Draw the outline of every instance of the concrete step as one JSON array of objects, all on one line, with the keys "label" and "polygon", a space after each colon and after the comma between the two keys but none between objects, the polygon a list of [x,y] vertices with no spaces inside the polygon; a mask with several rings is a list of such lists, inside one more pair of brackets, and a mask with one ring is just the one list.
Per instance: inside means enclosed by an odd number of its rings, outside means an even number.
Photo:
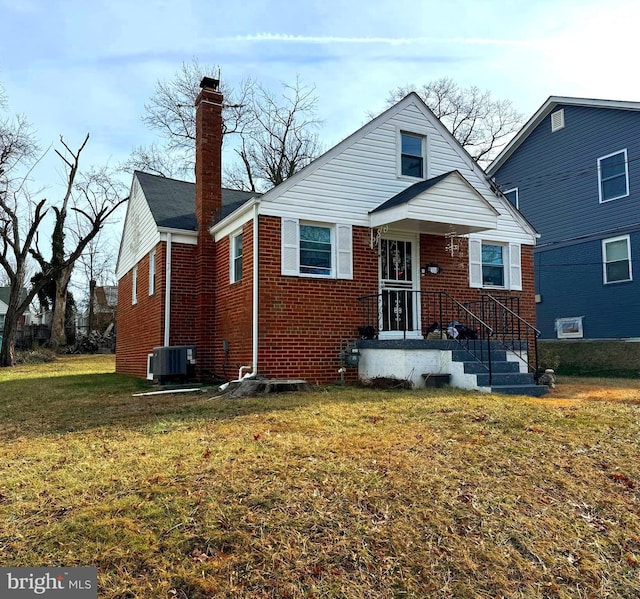
[{"label": "concrete step", "polygon": [[533,384],[517,385],[493,385],[491,388],[491,393],[511,395],[520,395],[536,397],[542,396],[548,391],[548,387],[544,385],[538,385],[531,383]]},{"label": "concrete step", "polygon": [[[468,351],[463,349],[452,350],[452,360],[459,362],[468,362],[477,361],[481,358],[488,359],[488,355],[486,352],[483,354],[479,352],[475,355]],[[506,361],[506,350],[495,350],[491,349],[491,358],[492,362],[502,362]]]},{"label": "concrete step", "polygon": [[[495,373],[516,373],[520,372],[519,363],[514,361],[500,361],[496,362],[492,362],[492,371]],[[464,372],[471,374],[484,374],[488,372],[488,365],[484,363],[476,361],[470,361],[468,362],[464,362]]]},{"label": "concrete step", "polygon": [[512,372],[500,373],[493,370],[492,379],[491,381],[488,373],[476,375],[477,379],[477,385],[483,387],[490,386],[504,386],[521,385],[534,384],[533,376],[529,373]]}]

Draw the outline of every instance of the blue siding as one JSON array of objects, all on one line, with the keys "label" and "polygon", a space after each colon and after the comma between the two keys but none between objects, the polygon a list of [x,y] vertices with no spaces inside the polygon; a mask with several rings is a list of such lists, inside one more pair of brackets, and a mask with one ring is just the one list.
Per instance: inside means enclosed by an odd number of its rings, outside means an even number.
[{"label": "blue siding", "polygon": [[[537,306],[537,324],[545,338],[555,338],[555,318],[584,316],[584,338],[611,338],[640,337],[640,241],[640,112],[634,111],[564,105],[555,107],[553,111],[564,108],[565,128],[551,133],[550,114],[537,126],[495,174],[496,181],[505,189],[519,188],[519,209],[541,235],[536,252],[536,288],[543,300]],[[600,204],[597,163],[598,158],[627,148],[630,196]],[[630,234],[634,282],[603,285],[601,239]]]},{"label": "blue siding", "polygon": [[[496,180],[505,190],[518,186],[520,210],[541,235],[539,244],[543,245],[640,222],[640,112],[569,106],[558,106],[565,109],[565,127],[555,133],[551,133],[550,114],[546,117],[496,173]],[[627,148],[629,164],[629,197],[599,204],[597,158]]]},{"label": "blue siding", "polygon": [[558,248],[537,252],[535,257],[536,291],[542,298],[542,302],[537,304],[537,326],[541,330],[543,338],[555,338],[555,319],[560,318],[584,316],[583,323],[584,337],[594,339],[635,337],[640,336],[640,313],[638,309],[640,294],[640,232],[630,234],[633,281],[605,285],[603,281],[602,238],[595,239]]}]

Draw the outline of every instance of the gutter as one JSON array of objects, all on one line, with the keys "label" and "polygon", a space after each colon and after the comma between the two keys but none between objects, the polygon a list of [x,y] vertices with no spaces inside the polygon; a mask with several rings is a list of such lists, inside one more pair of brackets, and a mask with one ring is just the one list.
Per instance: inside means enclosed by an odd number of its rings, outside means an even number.
[{"label": "gutter", "polygon": [[164,347],[169,346],[170,342],[170,327],[171,305],[171,267],[172,245],[172,232],[166,232],[166,255],[165,278],[165,295],[164,318]]},{"label": "gutter", "polygon": [[253,219],[253,307],[252,330],[252,339],[253,345],[252,358],[253,374],[256,375],[258,371],[258,324],[259,308],[258,304],[259,298],[259,211],[260,199],[255,199],[253,203],[254,212]]}]

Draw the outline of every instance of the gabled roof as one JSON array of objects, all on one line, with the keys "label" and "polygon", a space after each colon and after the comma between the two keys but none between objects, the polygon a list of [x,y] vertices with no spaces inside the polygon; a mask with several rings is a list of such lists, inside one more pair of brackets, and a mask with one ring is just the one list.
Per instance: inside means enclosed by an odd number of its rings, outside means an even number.
[{"label": "gabled roof", "polygon": [[415,183],[369,212],[371,228],[400,222],[404,227],[430,234],[446,234],[453,227],[461,234],[475,233],[496,228],[499,213],[458,170],[453,170],[433,178]]},{"label": "gabled roof", "polygon": [[486,171],[489,176],[493,175],[526,139],[533,131],[555,108],[560,105],[622,110],[640,111],[640,102],[621,101],[570,97],[556,96],[550,96],[519,131],[516,135],[505,147],[499,155],[495,158]]},{"label": "gabled roof", "polygon": [[391,198],[371,211],[369,213],[373,213],[391,208],[405,203],[409,201],[425,191],[433,187],[456,171],[450,171],[433,178],[417,182]]},{"label": "gabled roof", "polygon": [[[195,183],[168,178],[135,170],[134,175],[138,180],[157,226],[174,229],[197,231],[197,221],[195,213]],[[222,188],[222,215],[228,214],[239,207],[253,197],[261,195],[256,193]]]}]

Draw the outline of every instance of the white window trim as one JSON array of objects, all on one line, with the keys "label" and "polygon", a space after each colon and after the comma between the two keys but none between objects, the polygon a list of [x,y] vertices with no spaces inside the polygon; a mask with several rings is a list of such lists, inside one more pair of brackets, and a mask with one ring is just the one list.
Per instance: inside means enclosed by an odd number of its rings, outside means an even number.
[{"label": "white window trim", "polygon": [[149,259],[149,296],[153,296],[155,292],[156,278],[156,251],[155,249],[150,252]]},{"label": "white window trim", "polygon": [[[396,174],[398,179],[415,182],[424,180],[429,178],[429,168],[430,162],[428,159],[428,136],[426,131],[419,128],[410,130],[405,128],[397,127],[396,130]],[[402,174],[402,134],[411,135],[422,138],[423,177],[415,177]]]},{"label": "white window trim", "polygon": [[[505,290],[522,291],[522,248],[521,244],[503,242],[480,238],[469,238],[469,286],[472,288],[479,288],[491,290]],[[483,243],[503,246],[504,286],[485,285],[483,281],[482,266],[482,247]]]},{"label": "white window trim", "polygon": [[[235,254],[236,247],[235,242],[238,237],[242,238],[242,228],[229,235],[230,244],[230,270],[229,279],[231,284],[241,281],[242,277],[236,280],[235,273],[235,261],[237,257]],[[244,246],[243,251],[242,258],[244,261]]]},{"label": "white window trim", "polygon": [[515,187],[504,191],[503,193],[505,196],[510,193],[515,192],[515,199],[516,201],[515,206],[518,210],[519,208],[519,187]]},{"label": "white window trim", "polygon": [[[627,148],[597,158],[598,176],[599,203],[605,203],[626,197],[628,197],[630,193],[629,184],[628,159],[627,154]],[[626,184],[626,193],[621,195],[606,199],[603,199],[602,194],[601,164],[601,161],[621,153],[624,153],[625,176]]]},{"label": "white window trim", "polygon": [[[571,317],[559,318],[555,319],[555,324],[556,336],[558,339],[575,338],[584,338],[583,323],[583,315],[578,317]],[[578,331],[574,332],[565,333],[561,331],[562,325],[567,324],[571,324],[576,322]]]},{"label": "white window trim", "polygon": [[137,303],[137,287],[138,271],[138,267],[137,265],[133,267],[132,274],[132,305],[136,305]]},{"label": "white window trim", "polygon": [[[281,275],[329,280],[334,279],[353,279],[353,239],[352,226],[348,224],[301,220],[290,218],[281,218]],[[331,275],[305,273],[300,271],[300,225],[305,225],[329,228],[331,239]],[[295,239],[285,239],[284,230],[286,226],[291,232],[295,226]],[[343,245],[339,240],[344,236],[345,237]]]},{"label": "white window trim", "polygon": [[[602,240],[602,254],[603,276],[603,283],[606,285],[614,285],[620,283],[625,283],[633,280],[632,269],[631,249],[630,236],[627,235],[610,238]],[[612,281],[607,281],[607,271],[606,267],[608,263],[606,259],[606,247],[608,243],[622,241],[626,241],[627,249],[627,259],[629,266],[629,278],[627,279]]]}]

